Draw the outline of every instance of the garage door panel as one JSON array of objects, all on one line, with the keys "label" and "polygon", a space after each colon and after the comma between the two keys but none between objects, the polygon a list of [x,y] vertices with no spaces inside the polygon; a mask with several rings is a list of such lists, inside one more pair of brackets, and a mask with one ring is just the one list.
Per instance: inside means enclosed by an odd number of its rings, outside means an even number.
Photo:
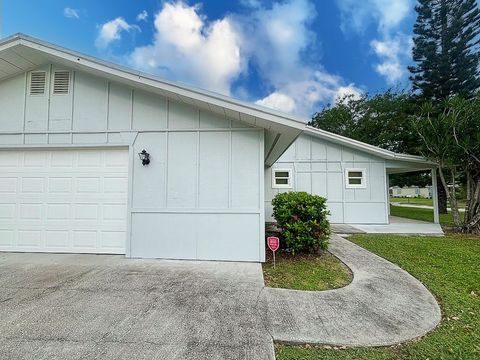
[{"label": "garage door panel", "polygon": [[75,179],[76,183],[75,190],[76,193],[92,193],[96,194],[100,192],[100,178],[98,177],[80,177]]},{"label": "garage door panel", "polygon": [[124,231],[103,231],[105,232],[101,232],[101,247],[104,249],[119,249],[123,248],[126,240],[126,236]]},{"label": "garage door panel", "polygon": [[96,248],[97,240],[97,232],[95,231],[89,231],[87,230],[79,231],[78,230],[73,232],[73,247],[77,249],[84,249],[84,251],[91,249],[95,249]]},{"label": "garage door panel", "polygon": [[18,153],[0,150],[0,251],[78,252],[85,253],[125,253],[127,209],[128,177],[128,151],[119,149],[90,150],[29,150]]},{"label": "garage door panel", "polygon": [[57,152],[52,152],[50,156],[50,167],[53,168],[70,168],[73,166],[74,162],[74,153],[72,152],[65,152],[59,151]]},{"label": "garage door panel", "polygon": [[97,221],[99,215],[98,212],[98,205],[96,204],[75,204],[74,207],[74,212],[75,220],[88,221],[92,220]]},{"label": "garage door panel", "polygon": [[42,244],[42,232],[39,230],[20,230],[18,233],[18,239],[17,246],[20,247],[36,248],[40,248]]},{"label": "garage door panel", "polygon": [[128,183],[128,179],[127,179],[123,177],[106,177],[104,180],[105,193],[111,193],[124,194],[126,191]]},{"label": "garage door panel", "polygon": [[20,208],[19,219],[21,221],[27,220],[28,221],[41,221],[42,219],[42,204],[40,203],[28,203],[26,204],[20,204]]},{"label": "garage door panel", "polygon": [[67,230],[50,230],[46,231],[46,238],[45,236],[46,242],[46,247],[53,249],[57,249],[57,251],[61,251],[63,249],[68,249],[70,246],[69,235],[69,231]]},{"label": "garage door panel", "polygon": [[70,209],[71,207],[69,203],[50,203],[46,205],[47,210],[46,213],[46,221],[50,221],[67,220],[70,218]]},{"label": "garage door panel", "polygon": [[15,194],[17,191],[17,178],[15,177],[0,177],[0,193],[7,194]]},{"label": "garage door panel", "polygon": [[0,204],[0,221],[8,220],[12,221],[15,219],[16,205],[15,203],[2,203],[4,204]]},{"label": "garage door panel", "polygon": [[79,153],[78,154],[78,167],[82,167],[95,168],[101,167],[102,159],[95,150],[86,150]]},{"label": "garage door panel", "polygon": [[44,192],[44,187],[45,179],[42,177],[25,177],[21,178],[21,192],[24,193],[32,193],[43,194]]},{"label": "garage door panel", "polygon": [[108,221],[125,221],[126,219],[126,212],[127,210],[125,205],[123,204],[104,204],[103,207],[103,220]]},{"label": "garage door panel", "polygon": [[26,167],[45,167],[47,163],[47,155],[45,151],[25,151],[23,154],[23,166]]},{"label": "garage door panel", "polygon": [[14,237],[15,239],[15,232],[12,230],[4,230],[0,229],[0,247],[8,248],[12,248],[14,246],[15,242]]},{"label": "garage door panel", "polygon": [[19,162],[19,156],[18,152],[14,151],[2,151],[4,152],[0,152],[0,168],[4,169],[10,167],[14,167],[18,166]]},{"label": "garage door panel", "polygon": [[48,180],[48,189],[47,191],[52,194],[70,194],[72,191],[72,178],[70,177],[50,177]]}]

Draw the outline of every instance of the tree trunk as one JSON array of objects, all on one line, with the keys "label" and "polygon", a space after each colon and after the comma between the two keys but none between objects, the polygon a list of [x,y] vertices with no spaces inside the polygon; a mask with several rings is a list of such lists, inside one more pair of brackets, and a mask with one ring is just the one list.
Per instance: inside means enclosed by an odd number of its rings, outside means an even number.
[{"label": "tree trunk", "polygon": [[[441,166],[439,166],[438,171],[440,178],[442,184],[445,192],[447,195],[448,199],[450,202],[452,213],[454,224],[455,227],[457,231],[461,231],[463,227],[461,222],[456,199],[455,192],[455,187],[453,186],[452,192],[448,190],[448,185],[445,179],[445,177],[443,173],[443,170]],[[455,179],[454,172],[452,169],[452,180],[453,184],[455,184]]]},{"label": "tree trunk", "polygon": [[480,234],[480,179],[475,179],[469,178],[469,183],[471,184],[469,201],[468,202],[468,209],[466,209],[464,224],[464,232],[469,233]]},{"label": "tree trunk", "polygon": [[447,214],[447,194],[440,178],[440,175],[437,175],[437,185],[438,203],[439,213],[443,214]]}]

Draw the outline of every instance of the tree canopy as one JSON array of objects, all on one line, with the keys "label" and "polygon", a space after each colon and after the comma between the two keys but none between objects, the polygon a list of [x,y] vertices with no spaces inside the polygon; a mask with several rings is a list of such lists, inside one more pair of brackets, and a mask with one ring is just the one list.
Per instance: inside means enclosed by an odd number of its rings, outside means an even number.
[{"label": "tree canopy", "polygon": [[419,0],[416,7],[417,17],[413,30],[414,34],[414,45],[412,54],[415,65],[409,67],[413,90],[418,91],[421,98],[431,101],[439,101],[454,95],[461,95],[466,98],[472,98],[480,88],[479,67],[479,54],[478,49],[480,38],[480,13],[476,0]]}]

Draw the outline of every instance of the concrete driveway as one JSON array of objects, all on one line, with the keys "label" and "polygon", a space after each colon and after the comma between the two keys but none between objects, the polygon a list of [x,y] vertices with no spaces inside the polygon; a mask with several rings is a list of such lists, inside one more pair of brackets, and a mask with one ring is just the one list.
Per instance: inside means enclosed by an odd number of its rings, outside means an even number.
[{"label": "concrete driveway", "polygon": [[263,281],[260,264],[209,262],[185,262],[125,259],[121,256],[41,254],[0,254],[0,359],[216,359],[274,359],[273,343],[258,315],[257,304]]}]

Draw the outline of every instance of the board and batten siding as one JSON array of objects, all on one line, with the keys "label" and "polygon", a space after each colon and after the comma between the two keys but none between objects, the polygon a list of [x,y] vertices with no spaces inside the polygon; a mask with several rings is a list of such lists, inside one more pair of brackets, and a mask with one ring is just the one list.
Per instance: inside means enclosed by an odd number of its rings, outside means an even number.
[{"label": "board and batten siding", "polygon": [[[331,213],[330,219],[332,223],[361,223],[384,224],[388,223],[386,190],[385,163],[383,159],[323,140],[303,133],[271,168],[265,168],[265,197],[266,221],[273,221],[271,200],[278,192],[293,191],[303,191],[327,198],[328,207]],[[356,189],[346,188],[345,172],[346,168],[360,168],[366,170],[366,188]],[[293,189],[278,189],[272,188],[272,172],[274,168],[281,169],[291,169],[293,176]]]},{"label": "board and batten siding", "polygon": [[[129,170],[128,231],[130,239],[126,245],[126,256],[188,259],[264,261],[264,221],[265,217],[263,196],[264,146],[264,129],[251,127],[242,122],[178,101],[171,100],[156,94],[110,81],[101,77],[51,64],[38,69],[47,72],[47,89],[44,95],[29,95],[29,72],[0,82],[0,152],[18,148],[45,149],[123,147],[129,149]],[[58,70],[70,70],[71,86],[68,95],[54,95],[52,89],[53,73]],[[144,149],[150,153],[151,164],[142,166],[137,154]]]}]

